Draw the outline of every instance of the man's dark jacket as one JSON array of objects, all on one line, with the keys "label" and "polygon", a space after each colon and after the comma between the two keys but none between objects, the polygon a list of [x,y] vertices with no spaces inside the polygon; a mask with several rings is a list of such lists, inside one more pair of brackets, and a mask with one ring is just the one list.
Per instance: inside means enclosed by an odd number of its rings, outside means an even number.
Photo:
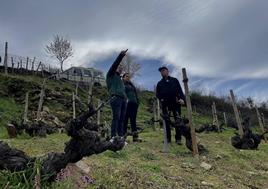
[{"label": "man's dark jacket", "polygon": [[110,96],[117,95],[115,96],[119,96],[123,98],[126,98],[126,96],[124,84],[122,80],[121,79],[120,75],[116,71],[120,63],[125,55],[125,54],[120,53],[119,55],[114,62],[110,68],[107,74],[106,78],[106,82],[108,90]]},{"label": "man's dark jacket", "polygon": [[172,106],[176,104],[176,97],[185,101],[186,103],[185,96],[183,93],[181,86],[179,82],[176,78],[168,76],[167,80],[163,78],[158,82],[156,89],[156,95],[162,104],[163,103],[168,106]]}]

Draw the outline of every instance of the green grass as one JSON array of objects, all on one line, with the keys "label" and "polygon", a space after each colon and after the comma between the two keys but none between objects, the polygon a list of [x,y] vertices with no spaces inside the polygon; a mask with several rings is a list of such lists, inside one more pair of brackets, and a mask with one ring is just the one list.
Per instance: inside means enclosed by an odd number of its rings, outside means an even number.
[{"label": "green grass", "polygon": [[23,110],[23,106],[18,104],[13,100],[9,98],[3,97],[5,98],[0,98],[0,138],[7,138],[7,132],[6,127],[9,122],[9,121],[14,120],[12,119],[18,120],[18,118],[22,117]]},{"label": "green grass", "polygon": [[[141,93],[141,102],[138,115],[138,125],[146,129],[139,135],[146,141],[141,143],[133,143],[130,136],[128,143],[123,150],[115,153],[110,151],[84,158],[82,161],[89,166],[90,170],[89,175],[95,180],[94,184],[88,186],[88,188],[116,189],[119,188],[158,188],[219,188],[226,189],[233,188],[240,189],[257,187],[258,188],[268,188],[268,144],[261,143],[259,150],[235,150],[230,143],[230,139],[234,134],[234,130],[228,129],[221,133],[198,134],[199,141],[208,149],[209,153],[205,155],[201,155],[197,158],[193,157],[191,152],[183,145],[179,146],[173,142],[169,147],[169,153],[163,153],[163,130],[158,126],[155,131],[145,122],[152,118],[152,114],[147,111],[147,99],[151,98],[154,94],[147,91]],[[25,134],[15,139],[8,139],[4,126],[12,119],[21,116],[24,107],[22,101],[18,102],[13,98],[9,98],[4,94],[5,88],[0,81],[0,88],[4,90],[0,92],[0,113],[1,117],[0,124],[1,138],[11,146],[24,151],[30,156],[35,156],[39,157],[51,152],[62,152],[64,148],[64,143],[70,139],[66,134],[56,134],[48,135],[47,138],[32,138]],[[0,188],[4,188],[9,181],[9,188],[31,188],[32,180],[26,179],[19,185],[21,181],[23,173],[15,174],[5,171],[0,171]],[[71,93],[74,89],[71,85],[53,81],[48,81],[48,90],[61,92],[68,99]],[[49,184],[44,184],[43,187],[56,189],[77,188],[76,181],[69,179],[63,182],[56,182]],[[65,114],[66,119],[71,115],[62,104],[54,103],[47,103],[51,111]],[[195,126],[213,122],[212,118],[194,113],[193,121]],[[29,86],[39,85],[42,81],[41,77],[13,77],[31,83]],[[104,120],[111,123],[111,112],[109,105],[103,109]],[[205,162],[213,166],[211,170],[206,170],[200,167],[201,162]],[[87,96],[84,91],[78,91],[85,103]],[[107,96],[106,92],[102,89],[97,93],[104,98]],[[212,186],[206,186],[202,185],[203,180],[214,185]],[[37,173],[35,167],[31,172],[29,178]],[[183,115],[187,115],[185,107],[182,110]],[[172,140],[174,141],[174,132]]]}]

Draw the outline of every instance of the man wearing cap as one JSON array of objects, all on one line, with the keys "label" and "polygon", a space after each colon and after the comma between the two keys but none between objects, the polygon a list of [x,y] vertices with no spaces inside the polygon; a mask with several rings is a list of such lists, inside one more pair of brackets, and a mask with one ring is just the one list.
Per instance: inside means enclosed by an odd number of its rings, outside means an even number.
[{"label": "man wearing cap", "polygon": [[[181,113],[181,105],[184,105],[186,101],[185,100],[185,96],[183,93],[181,86],[179,82],[176,78],[169,76],[169,72],[167,67],[163,66],[158,69],[161,74],[162,78],[157,84],[156,91],[156,95],[159,100],[160,100],[162,111],[164,115],[169,115],[168,113],[169,111],[173,113],[174,118],[175,122],[176,122],[178,118],[178,114],[180,117]],[[177,144],[181,145],[181,128],[179,127],[175,127],[176,135],[175,134],[175,139]],[[171,129],[170,124],[168,121],[164,121],[166,122],[166,126],[167,140],[169,144],[171,141]]]},{"label": "man wearing cap", "polygon": [[112,109],[113,116],[111,130],[111,136],[113,141],[113,137],[118,136],[116,135],[123,137],[124,133],[123,132],[123,124],[126,108],[126,101],[127,97],[126,96],[124,84],[122,80],[121,79],[120,74],[122,73],[123,69],[122,65],[120,64],[122,60],[126,54],[127,50],[123,51],[122,50],[110,68],[107,74],[106,79],[107,86],[110,97],[114,97],[113,98],[110,104]]}]

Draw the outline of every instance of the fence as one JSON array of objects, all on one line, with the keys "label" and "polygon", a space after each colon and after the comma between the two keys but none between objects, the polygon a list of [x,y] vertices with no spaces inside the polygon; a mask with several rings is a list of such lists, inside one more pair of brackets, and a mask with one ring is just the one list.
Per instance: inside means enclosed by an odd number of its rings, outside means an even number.
[{"label": "fence", "polygon": [[26,57],[14,54],[8,52],[8,45],[6,42],[5,52],[0,52],[1,61],[0,64],[0,70],[7,70],[4,72],[11,73],[15,73],[19,71],[23,73],[31,73],[36,72],[34,73],[42,72],[42,75],[45,71],[47,73],[54,74],[58,72],[60,70],[54,66],[49,65],[51,64],[45,63],[40,59],[35,57]]}]

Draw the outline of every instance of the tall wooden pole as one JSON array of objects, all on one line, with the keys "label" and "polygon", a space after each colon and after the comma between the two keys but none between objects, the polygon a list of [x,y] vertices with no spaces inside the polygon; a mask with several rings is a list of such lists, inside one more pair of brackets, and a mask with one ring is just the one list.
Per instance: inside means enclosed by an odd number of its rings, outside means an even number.
[{"label": "tall wooden pole", "polygon": [[78,90],[79,82],[76,82],[76,84],[75,95],[78,96]]},{"label": "tall wooden pole", "polygon": [[242,122],[240,117],[238,109],[236,103],[235,97],[233,91],[234,90],[230,90],[230,93],[232,105],[234,110],[235,116],[239,131],[240,138],[242,138],[244,134],[243,128],[242,125],[241,121]]},{"label": "tall wooden pole", "polygon": [[93,85],[92,81],[89,85],[88,98],[88,104],[92,103],[92,83]]},{"label": "tall wooden pole", "polygon": [[28,118],[27,119],[28,110],[28,106],[29,92],[26,92],[25,103],[25,107],[24,114],[23,123],[25,124],[27,122]]},{"label": "tall wooden pole", "polygon": [[[157,120],[160,120],[160,113],[161,113],[160,110],[160,102],[158,98],[157,99]],[[160,121],[158,123],[159,127],[160,125]]]},{"label": "tall wooden pole", "polygon": [[218,120],[216,106],[215,102],[214,101],[212,106],[213,108],[213,112],[214,116],[212,117],[214,117],[215,125],[217,126],[218,130],[218,132],[220,132],[219,121]]},{"label": "tall wooden pole", "polygon": [[76,117],[76,113],[75,100],[75,95],[73,91],[72,95],[73,105],[73,119],[77,118]]},{"label": "tall wooden pole", "polygon": [[[100,125],[101,123],[101,110],[99,109],[97,113],[97,124]],[[98,98],[98,108],[100,106],[101,102],[100,98],[99,100]]]},{"label": "tall wooden pole", "polygon": [[162,117],[163,125],[164,137],[164,141],[163,152],[166,153],[168,152],[169,148],[167,138],[166,124],[166,120],[165,120],[167,115],[164,114],[163,107],[162,108]]},{"label": "tall wooden pole", "polygon": [[14,62],[13,57],[11,57],[12,69],[12,75],[14,72]]},{"label": "tall wooden pole", "polygon": [[40,120],[41,118],[41,112],[44,99],[45,93],[45,87],[46,79],[44,79],[43,82],[40,94],[39,104],[38,105],[37,116],[37,120]]},{"label": "tall wooden pole", "polygon": [[[153,98],[153,117],[154,121],[153,125],[153,129],[155,132],[157,125],[157,121],[156,123],[157,117],[157,102],[155,98]],[[156,86],[154,86],[154,91],[156,95]]]},{"label": "tall wooden pole", "polygon": [[193,125],[192,112],[191,101],[189,92],[188,81],[186,70],[184,67],[182,70],[183,77],[183,81],[185,90],[186,101],[187,107],[188,118],[189,120],[189,124],[191,131],[191,136],[192,142],[193,154],[194,156],[198,156],[199,154],[196,139],[195,129]]},{"label": "tall wooden pole", "polygon": [[32,62],[32,65],[31,70],[34,71],[34,65],[36,57],[35,59],[35,56]]},{"label": "tall wooden pole", "polygon": [[[257,114],[259,125],[263,134],[265,131],[263,121],[260,113],[256,105],[255,104],[255,109]],[[266,137],[265,136],[264,139],[266,143],[267,141]]]},{"label": "tall wooden pole", "polygon": [[262,113],[261,112],[261,117],[264,128],[266,124],[265,121],[264,114]]},{"label": "tall wooden pole", "polygon": [[26,71],[28,71],[28,67],[29,57],[27,57],[26,64]]},{"label": "tall wooden pole", "polygon": [[226,126],[227,126],[227,119],[226,114],[227,113],[223,112],[224,121]]},{"label": "tall wooden pole", "polygon": [[7,76],[8,72],[8,42],[5,43],[5,47],[4,62],[5,73]]},{"label": "tall wooden pole", "polygon": [[153,102],[153,110],[154,122],[153,126],[154,124],[153,129],[155,132],[157,125],[156,119],[157,121],[157,107],[155,106],[157,106],[156,102],[157,104],[156,99],[154,99]]}]

